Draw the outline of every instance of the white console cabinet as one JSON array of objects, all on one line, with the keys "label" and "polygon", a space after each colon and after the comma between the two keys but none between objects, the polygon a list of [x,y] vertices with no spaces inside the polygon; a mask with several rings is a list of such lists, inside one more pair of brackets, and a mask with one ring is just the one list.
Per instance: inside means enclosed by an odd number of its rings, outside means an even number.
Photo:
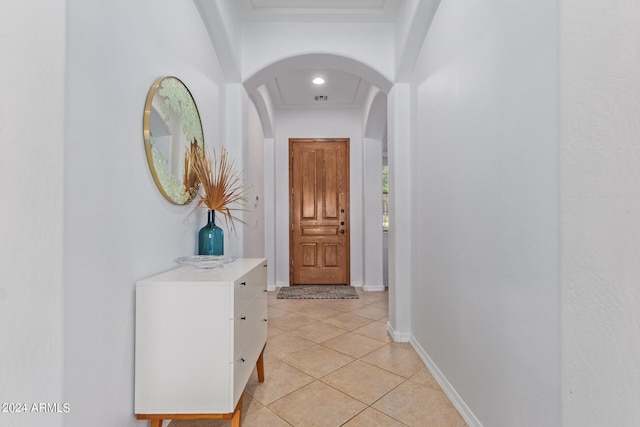
[{"label": "white console cabinet", "polygon": [[135,412],[138,419],[150,420],[150,427],[161,426],[164,419],[231,418],[231,426],[240,426],[242,395],[253,369],[257,365],[259,381],[264,379],[262,357],[267,335],[267,306],[266,279],[267,265],[265,259],[238,259],[221,267],[208,269],[182,267],[136,282]]}]

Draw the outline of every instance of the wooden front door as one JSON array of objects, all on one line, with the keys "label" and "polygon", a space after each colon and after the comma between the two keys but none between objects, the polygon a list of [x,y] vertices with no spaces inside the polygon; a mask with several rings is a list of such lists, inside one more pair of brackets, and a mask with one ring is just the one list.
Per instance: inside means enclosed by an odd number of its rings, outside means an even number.
[{"label": "wooden front door", "polygon": [[289,139],[290,164],[289,169],[290,185],[290,285],[313,284],[350,284],[349,218],[349,138],[342,139]]}]

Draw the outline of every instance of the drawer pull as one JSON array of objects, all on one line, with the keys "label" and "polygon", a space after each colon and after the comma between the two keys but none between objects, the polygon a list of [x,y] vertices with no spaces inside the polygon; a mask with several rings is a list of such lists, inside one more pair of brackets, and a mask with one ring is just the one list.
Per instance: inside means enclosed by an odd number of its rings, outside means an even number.
[{"label": "drawer pull", "polygon": [[246,316],[243,316],[239,318],[242,320],[246,320]]},{"label": "drawer pull", "polygon": [[265,318],[261,319],[265,322],[266,322],[269,320]]},{"label": "drawer pull", "polygon": [[243,363],[245,363],[245,359],[244,358],[240,358],[240,361]]},{"label": "drawer pull", "polygon": [[246,286],[247,283],[245,282],[241,282],[240,285],[242,286]]}]

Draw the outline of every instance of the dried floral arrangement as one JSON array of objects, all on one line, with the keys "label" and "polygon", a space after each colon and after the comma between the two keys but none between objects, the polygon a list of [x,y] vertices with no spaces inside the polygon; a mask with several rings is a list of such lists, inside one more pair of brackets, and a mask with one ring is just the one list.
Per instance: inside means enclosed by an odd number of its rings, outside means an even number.
[{"label": "dried floral arrangement", "polygon": [[191,170],[197,177],[202,189],[196,208],[204,206],[221,214],[224,218],[229,228],[235,230],[235,221],[244,222],[234,215],[234,211],[244,211],[244,207],[248,201],[247,196],[248,189],[242,185],[241,179],[237,171],[235,161],[230,158],[227,151],[223,148],[219,157],[214,149],[210,153],[196,145],[186,151],[186,162]]}]

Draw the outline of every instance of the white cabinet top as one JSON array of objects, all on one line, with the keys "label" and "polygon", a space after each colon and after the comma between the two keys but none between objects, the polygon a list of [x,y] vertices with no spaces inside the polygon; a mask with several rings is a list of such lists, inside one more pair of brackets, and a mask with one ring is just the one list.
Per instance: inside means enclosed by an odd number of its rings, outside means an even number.
[{"label": "white cabinet top", "polygon": [[267,263],[265,258],[241,258],[215,268],[200,269],[189,266],[182,266],[150,277],[137,282],[137,286],[144,286],[157,285],[162,283],[189,282],[230,282],[238,279],[258,265]]}]

